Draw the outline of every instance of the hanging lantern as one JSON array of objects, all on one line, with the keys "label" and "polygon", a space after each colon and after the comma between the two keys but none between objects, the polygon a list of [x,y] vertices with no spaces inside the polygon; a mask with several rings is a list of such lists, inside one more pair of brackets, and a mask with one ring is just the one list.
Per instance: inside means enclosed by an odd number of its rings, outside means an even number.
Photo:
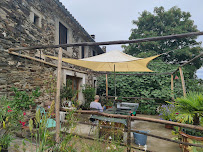
[{"label": "hanging lantern", "polygon": [[175,76],[175,79],[179,79],[178,76]]}]

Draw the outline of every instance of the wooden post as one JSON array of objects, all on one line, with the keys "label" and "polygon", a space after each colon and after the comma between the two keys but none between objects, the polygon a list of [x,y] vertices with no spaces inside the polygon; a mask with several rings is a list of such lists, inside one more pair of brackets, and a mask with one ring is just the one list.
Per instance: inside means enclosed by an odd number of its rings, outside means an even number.
[{"label": "wooden post", "polygon": [[131,116],[128,116],[127,121],[127,152],[130,152],[131,150]]},{"label": "wooden post", "polygon": [[108,75],[106,73],[106,100],[108,100]]},{"label": "wooden post", "polygon": [[59,138],[60,130],[60,116],[59,112],[60,108],[60,89],[61,79],[61,75],[62,59],[62,48],[59,48],[58,58],[58,62],[57,75],[57,85],[56,100],[55,106],[56,120],[56,137],[55,139],[58,144],[60,141],[60,136]]},{"label": "wooden post", "polygon": [[171,90],[172,100],[174,100],[174,86],[173,77],[173,73],[171,76]]},{"label": "wooden post", "polygon": [[181,75],[181,80],[183,91],[183,95],[185,98],[186,94],[186,91],[184,77],[183,72],[181,67],[179,67],[180,77]]}]

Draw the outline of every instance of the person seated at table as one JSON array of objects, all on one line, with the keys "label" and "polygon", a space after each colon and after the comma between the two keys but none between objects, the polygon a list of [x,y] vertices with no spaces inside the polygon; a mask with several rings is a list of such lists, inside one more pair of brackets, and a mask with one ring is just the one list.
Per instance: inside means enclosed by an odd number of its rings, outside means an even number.
[{"label": "person seated at table", "polygon": [[90,108],[95,109],[96,109],[100,112],[103,112],[103,108],[99,102],[100,97],[97,95],[93,98],[96,99],[90,103]]}]

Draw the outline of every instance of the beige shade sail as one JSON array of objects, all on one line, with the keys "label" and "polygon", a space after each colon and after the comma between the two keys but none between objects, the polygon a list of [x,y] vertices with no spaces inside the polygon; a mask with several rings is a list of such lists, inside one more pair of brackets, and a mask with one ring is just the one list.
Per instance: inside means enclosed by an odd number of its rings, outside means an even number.
[{"label": "beige shade sail", "polygon": [[[114,72],[114,64],[115,66],[115,71],[118,72],[153,72],[153,71],[147,68],[147,65],[150,61],[159,56],[159,55],[154,56],[146,58],[137,58],[126,54],[119,51],[111,51],[100,55],[88,58],[80,59],[74,59],[66,58],[62,58],[62,61],[65,62],[75,65],[90,69],[96,71]],[[46,56],[53,59],[58,59],[58,57],[50,56]]]}]

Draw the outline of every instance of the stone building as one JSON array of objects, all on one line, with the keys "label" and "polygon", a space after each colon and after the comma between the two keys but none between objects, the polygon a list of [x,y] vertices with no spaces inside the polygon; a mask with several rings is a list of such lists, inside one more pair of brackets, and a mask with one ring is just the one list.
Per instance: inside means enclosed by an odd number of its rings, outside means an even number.
[{"label": "stone building", "polygon": [[[94,42],[94,35],[89,35],[85,30],[63,5],[57,0],[1,0],[0,3],[0,96],[6,95],[8,96],[12,95],[11,87],[16,87],[22,90],[26,90],[28,91],[36,87],[40,87],[42,92],[44,93],[43,97],[38,100],[48,100],[48,96],[45,91],[47,87],[45,82],[50,80],[50,76],[55,78],[57,67],[56,69],[57,62],[47,58],[43,55],[50,55],[57,56],[58,52],[57,49],[46,49],[12,52],[7,51],[9,48],[24,47],[42,45],[47,45],[71,43],[84,42]],[[82,90],[81,89],[81,85],[85,84],[96,85],[96,77],[88,71],[90,70],[63,63],[62,76],[62,82],[66,85],[67,80],[71,80],[73,89]],[[84,47],[73,47],[63,48],[63,57],[70,58],[75,58],[77,59],[94,56],[106,52],[98,46],[86,46]],[[78,93],[78,100],[84,101],[84,99],[81,91]]]}]

